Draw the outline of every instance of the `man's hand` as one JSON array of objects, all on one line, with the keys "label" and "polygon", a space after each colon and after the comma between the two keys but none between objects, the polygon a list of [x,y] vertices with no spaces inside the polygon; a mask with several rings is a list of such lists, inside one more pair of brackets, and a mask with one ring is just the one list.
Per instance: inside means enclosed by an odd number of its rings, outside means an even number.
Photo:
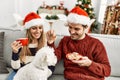
[{"label": "man's hand", "polygon": [[72,60],[72,62],[76,63],[80,66],[85,66],[89,67],[92,63],[92,62],[89,58],[85,56],[84,58],[83,56],[81,60]]},{"label": "man's hand", "polygon": [[54,31],[55,30],[49,30],[46,34],[48,44],[52,44],[55,40],[56,39],[56,35]]}]

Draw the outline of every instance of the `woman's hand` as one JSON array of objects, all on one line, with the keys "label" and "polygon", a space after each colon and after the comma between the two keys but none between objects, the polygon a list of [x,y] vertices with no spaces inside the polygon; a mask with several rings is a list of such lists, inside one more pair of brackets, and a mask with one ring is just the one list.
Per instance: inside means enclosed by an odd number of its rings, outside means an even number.
[{"label": "woman's hand", "polygon": [[76,63],[80,66],[85,66],[89,67],[92,63],[92,62],[89,58],[85,56],[84,58],[83,56],[81,60],[72,60],[72,62]]},{"label": "woman's hand", "polygon": [[18,50],[22,47],[22,43],[21,45],[20,41],[13,41],[15,42],[11,43],[12,50],[14,53],[18,53]]},{"label": "woman's hand", "polygon": [[56,35],[54,31],[55,30],[49,30],[46,34],[48,44],[52,44],[55,40],[56,39]]}]

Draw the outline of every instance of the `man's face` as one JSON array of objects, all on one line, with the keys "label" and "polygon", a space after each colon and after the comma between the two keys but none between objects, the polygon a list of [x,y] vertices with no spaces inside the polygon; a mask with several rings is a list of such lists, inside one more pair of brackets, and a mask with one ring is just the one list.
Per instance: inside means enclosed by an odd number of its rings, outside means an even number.
[{"label": "man's face", "polygon": [[84,39],[83,38],[84,34],[85,35],[84,31],[85,27],[80,24],[76,24],[70,23],[68,24],[69,28],[69,34],[70,32],[71,39],[76,40]]}]

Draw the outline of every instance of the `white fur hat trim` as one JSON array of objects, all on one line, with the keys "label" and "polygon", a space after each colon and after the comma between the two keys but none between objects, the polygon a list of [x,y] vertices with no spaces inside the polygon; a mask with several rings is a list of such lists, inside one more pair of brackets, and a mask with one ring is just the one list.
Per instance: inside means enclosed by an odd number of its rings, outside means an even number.
[{"label": "white fur hat trim", "polygon": [[71,23],[81,24],[84,25],[88,25],[89,27],[90,19],[90,18],[86,16],[80,15],[74,13],[70,13],[68,16],[67,21]]}]

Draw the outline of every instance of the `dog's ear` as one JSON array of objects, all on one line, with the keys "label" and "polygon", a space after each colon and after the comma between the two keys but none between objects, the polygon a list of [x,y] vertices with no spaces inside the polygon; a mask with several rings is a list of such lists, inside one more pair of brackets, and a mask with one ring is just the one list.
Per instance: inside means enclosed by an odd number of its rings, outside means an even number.
[{"label": "dog's ear", "polygon": [[32,62],[33,64],[34,65],[38,67],[43,67],[43,66],[48,64],[45,62],[46,58],[46,52],[44,47],[39,50],[37,52],[35,56],[35,57]]},{"label": "dog's ear", "polygon": [[54,56],[49,57],[51,56],[47,56],[47,60],[48,66],[55,66],[57,62],[57,58],[54,54]]},{"label": "dog's ear", "polygon": [[47,59],[47,55],[44,55],[41,59],[42,62],[45,62]]},{"label": "dog's ear", "polygon": [[44,64],[44,66],[47,65],[55,65],[57,63],[57,59],[54,53],[54,49],[48,46],[44,47],[39,50],[38,51],[36,54],[35,58],[33,62],[34,64],[35,62],[35,65],[43,66]]},{"label": "dog's ear", "polygon": [[49,66],[55,66],[55,65],[57,62],[57,57],[55,56],[54,49],[53,48],[49,48],[49,49],[47,53],[47,62]]}]

